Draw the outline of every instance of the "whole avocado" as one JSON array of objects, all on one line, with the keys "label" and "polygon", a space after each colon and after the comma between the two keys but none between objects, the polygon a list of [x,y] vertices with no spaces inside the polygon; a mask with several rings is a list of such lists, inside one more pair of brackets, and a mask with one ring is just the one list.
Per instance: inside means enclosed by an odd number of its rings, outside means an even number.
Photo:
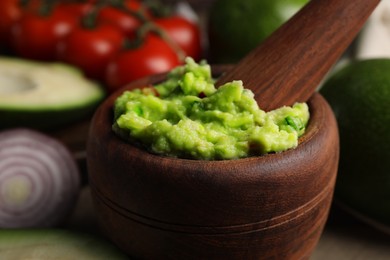
[{"label": "whole avocado", "polygon": [[277,0],[273,1],[261,0],[249,0],[245,1],[239,0],[217,0],[212,6],[209,14],[208,29],[210,56],[210,60],[214,63],[235,63],[267,37],[307,3],[309,0]]},{"label": "whole avocado", "polygon": [[325,82],[320,91],[332,107],[338,122],[340,135],[340,162],[335,194],[336,200],[362,215],[385,225],[390,225],[390,122],[390,59],[366,59],[352,62],[330,76]]}]

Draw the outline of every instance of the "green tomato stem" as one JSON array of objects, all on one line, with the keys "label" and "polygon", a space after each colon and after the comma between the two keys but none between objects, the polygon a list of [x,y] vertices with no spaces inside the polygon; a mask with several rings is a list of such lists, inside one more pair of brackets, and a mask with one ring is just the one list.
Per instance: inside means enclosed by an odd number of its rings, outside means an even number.
[{"label": "green tomato stem", "polygon": [[186,56],[183,50],[168,34],[165,30],[154,23],[153,24],[153,31],[158,35],[174,50],[177,55],[179,60],[182,62],[184,61]]},{"label": "green tomato stem", "polygon": [[25,7],[30,3],[30,0],[19,0],[19,5],[24,8]]},{"label": "green tomato stem", "polygon": [[166,42],[174,51],[177,55],[179,60],[183,62],[184,61],[186,56],[184,52],[180,46],[173,40],[163,28],[159,27],[156,23],[151,20],[148,19],[148,20],[144,22],[142,26],[137,30],[137,32],[136,36],[134,40],[129,40],[128,38],[125,42],[125,48],[128,49],[133,49],[138,47],[142,45],[144,42],[148,33],[153,33],[155,34]]},{"label": "green tomato stem", "polygon": [[42,2],[39,9],[38,10],[39,15],[44,16],[50,16],[53,10],[54,6],[56,3],[55,1],[51,0],[44,0],[46,1],[42,1]]},{"label": "green tomato stem", "polygon": [[82,16],[81,24],[84,28],[91,29],[95,28],[97,23],[97,18],[101,9],[106,6],[107,6],[107,3],[104,1],[98,1],[88,12],[83,18]]},{"label": "green tomato stem", "polygon": [[164,29],[160,27],[146,15],[146,11],[143,5],[139,10],[135,11],[130,9],[125,5],[123,0],[99,0],[96,4],[92,10],[83,18],[82,23],[85,28],[94,28],[96,25],[96,20],[101,8],[105,6],[110,6],[119,10],[139,20],[142,24],[138,30],[135,40],[126,39],[124,45],[124,49],[133,49],[138,47],[143,44],[148,33],[154,33],[164,40],[174,51],[177,55],[180,61],[184,61],[186,55],[182,49],[168,34]]}]

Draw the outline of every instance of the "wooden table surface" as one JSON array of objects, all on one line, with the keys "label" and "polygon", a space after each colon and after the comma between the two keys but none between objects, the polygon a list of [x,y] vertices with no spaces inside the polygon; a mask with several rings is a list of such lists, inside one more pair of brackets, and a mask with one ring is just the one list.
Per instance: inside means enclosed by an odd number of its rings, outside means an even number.
[{"label": "wooden table surface", "polygon": [[[390,235],[379,231],[357,220],[337,207],[333,205],[329,219],[319,243],[310,260],[390,260]],[[97,227],[94,210],[88,185],[82,191],[79,201],[71,218],[68,224],[68,228],[95,234],[99,236],[101,235]]]},{"label": "wooden table surface", "polygon": [[380,231],[358,220],[349,214],[344,212],[334,204],[329,219],[319,243],[311,259],[314,260],[339,260],[390,260],[390,235]]}]

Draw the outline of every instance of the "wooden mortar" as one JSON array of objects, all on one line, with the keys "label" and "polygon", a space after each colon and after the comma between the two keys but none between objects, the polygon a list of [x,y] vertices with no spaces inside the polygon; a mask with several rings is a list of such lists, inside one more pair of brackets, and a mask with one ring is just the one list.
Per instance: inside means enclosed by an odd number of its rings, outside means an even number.
[{"label": "wooden mortar", "polygon": [[[161,81],[166,75],[157,75],[134,82],[112,95],[99,107],[92,121],[87,146],[87,160],[90,183],[100,225],[105,234],[131,257],[146,259],[172,258],[177,259],[308,259],[317,244],[325,224],[331,204],[335,182],[339,155],[339,142],[336,122],[330,107],[320,94],[316,93],[308,101],[311,117],[306,133],[301,137],[297,148],[280,153],[235,160],[209,161],[181,159],[165,157],[152,154],[120,139],[111,129],[113,121],[113,103],[123,90],[146,86]],[[219,76],[227,67],[213,67],[214,75]]]}]

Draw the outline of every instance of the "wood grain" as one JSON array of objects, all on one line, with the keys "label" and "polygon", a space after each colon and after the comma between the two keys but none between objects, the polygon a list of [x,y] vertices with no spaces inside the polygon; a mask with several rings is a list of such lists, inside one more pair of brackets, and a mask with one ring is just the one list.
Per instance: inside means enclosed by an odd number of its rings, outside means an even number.
[{"label": "wood grain", "polygon": [[257,100],[261,108],[267,111],[286,105],[291,105],[298,101],[307,101],[325,75],[348,47],[380,0],[356,0],[352,1],[330,0],[312,0],[293,17],[260,45],[240,61],[232,70],[225,73],[217,83],[218,85],[235,80],[243,80],[245,87],[254,91]]}]

